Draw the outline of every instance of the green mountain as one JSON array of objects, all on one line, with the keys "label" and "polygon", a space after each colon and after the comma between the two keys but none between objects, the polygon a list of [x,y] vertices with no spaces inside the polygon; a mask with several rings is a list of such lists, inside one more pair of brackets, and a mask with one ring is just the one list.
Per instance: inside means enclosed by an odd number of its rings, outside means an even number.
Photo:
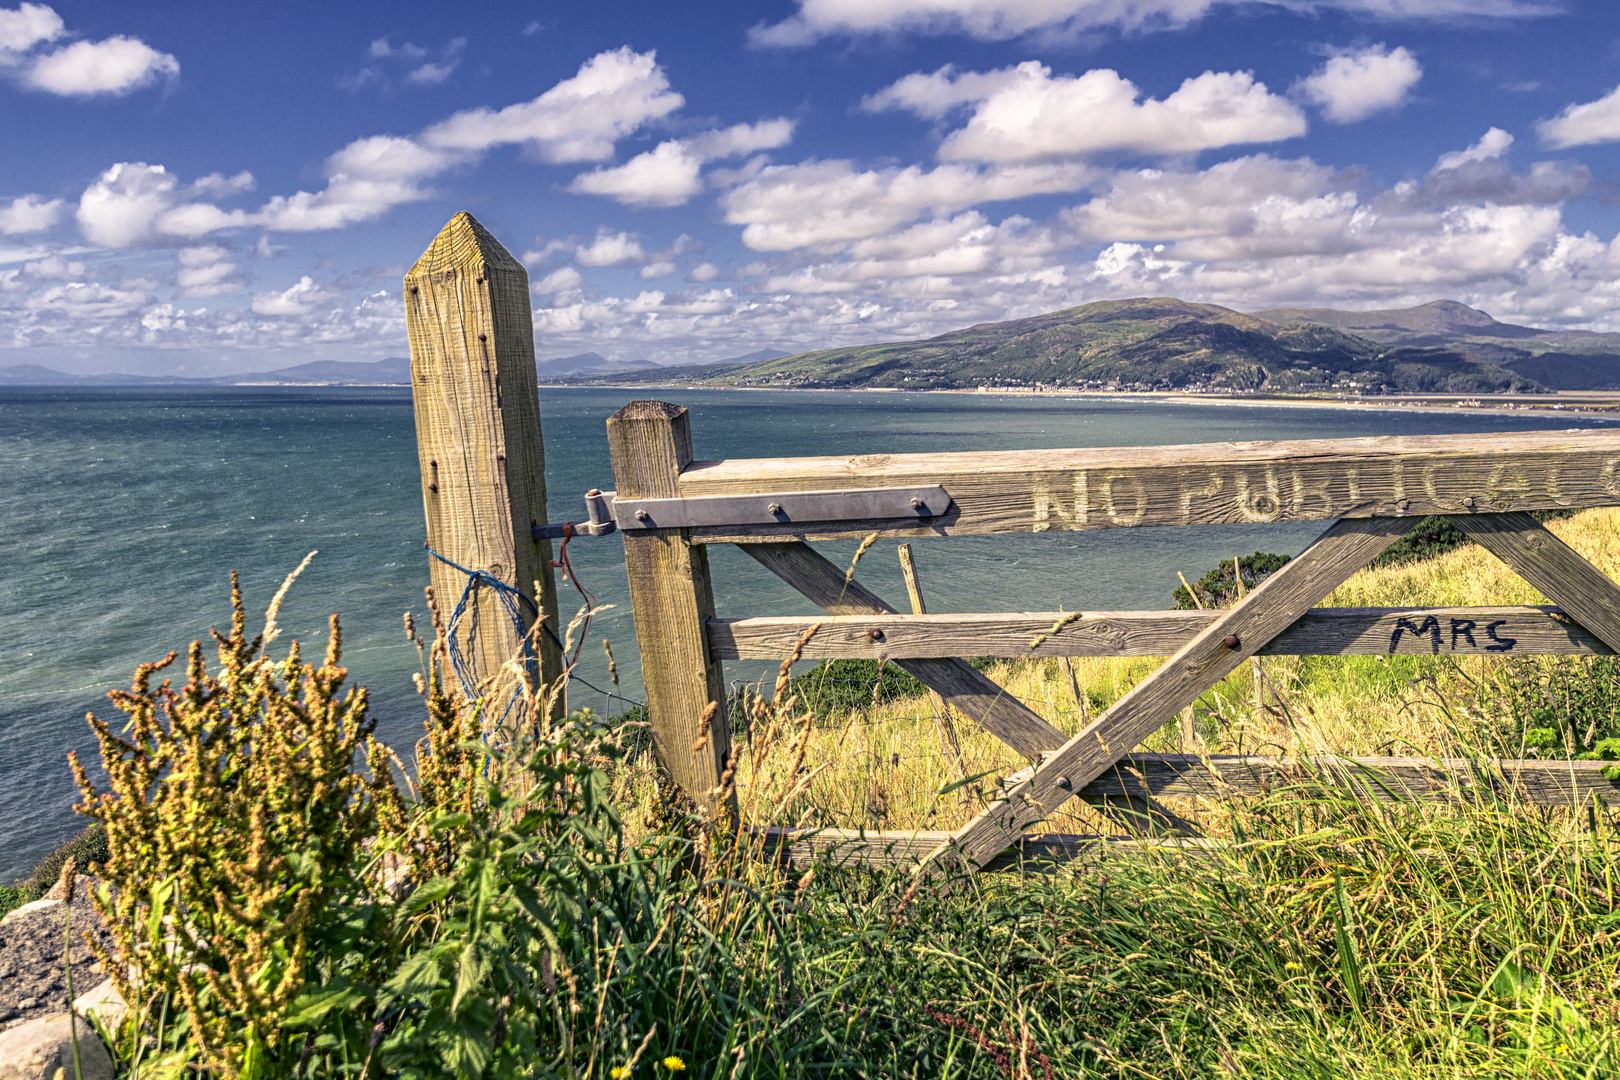
[{"label": "green mountain", "polygon": [[1460,350],[1479,360],[1497,365],[1556,390],[1620,390],[1620,334],[1579,331],[1553,331],[1502,323],[1486,313],[1453,301],[1442,300],[1411,308],[1354,312],[1315,308],[1279,308],[1254,312],[1255,317],[1285,325],[1327,325],[1385,345],[1412,347],[1446,347]]},{"label": "green mountain", "polygon": [[1026,319],[981,325],[923,340],[817,351],[752,363],[636,373],[635,381],[787,388],[958,388],[1038,385],[1092,389],[1152,390],[1156,389],[1273,390],[1342,388],[1386,392],[1532,392],[1544,389],[1539,381],[1450,345],[1388,345],[1320,321],[1281,322],[1220,307],[1163,297],[1093,303]]}]

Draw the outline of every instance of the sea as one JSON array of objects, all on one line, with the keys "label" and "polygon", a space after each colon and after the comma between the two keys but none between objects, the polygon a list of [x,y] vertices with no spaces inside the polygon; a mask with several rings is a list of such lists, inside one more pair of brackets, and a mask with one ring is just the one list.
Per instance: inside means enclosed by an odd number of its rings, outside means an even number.
[{"label": "sea", "polygon": [[[121,723],[106,694],[129,685],[134,668],[229,624],[230,573],[239,572],[254,629],[274,591],[306,554],[318,551],[282,608],[280,649],[296,637],[312,658],[325,646],[327,616],[340,613],[350,682],[368,687],[380,737],[408,759],[424,716],[410,679],[420,662],[401,625],[408,610],[426,625],[423,589],[429,577],[410,391],[407,387],[0,388],[0,884],[24,874],[42,854],[83,826],[65,754],[99,760],[86,712]],[[1272,406],[1123,397],[867,392],[592,389],[543,389],[541,404],[552,520],[582,519],[585,490],[613,487],[604,423],[634,396],[657,396],[690,408],[695,452],[701,459],[1174,444],[1222,441],[1452,433],[1479,434],[1596,425],[1600,418],[1451,410]],[[1322,522],[919,539],[911,541],[930,612],[1152,609],[1169,607],[1178,571],[1193,579],[1223,560],[1257,550],[1297,554],[1321,531]],[[615,713],[643,696],[619,537],[575,538],[568,551],[580,582],[599,598],[571,704]],[[808,603],[734,547],[710,553],[717,611],[721,616],[814,614]],[[866,553],[858,577],[903,608],[905,591],[893,542]],[[823,546],[834,562],[848,563],[854,541]],[[621,682],[609,683],[603,639],[611,640]],[[756,680],[759,665],[732,664],[727,679]],[[561,585],[565,616],[581,596]]]}]

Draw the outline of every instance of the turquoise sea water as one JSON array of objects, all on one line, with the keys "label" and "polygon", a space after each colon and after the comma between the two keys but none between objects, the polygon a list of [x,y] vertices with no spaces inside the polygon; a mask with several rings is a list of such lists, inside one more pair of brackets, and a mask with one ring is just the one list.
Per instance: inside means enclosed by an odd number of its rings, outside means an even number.
[{"label": "turquoise sea water", "polygon": [[[421,718],[409,680],[417,658],[402,636],[401,612],[422,612],[427,570],[411,404],[406,388],[36,389],[0,389],[0,815],[0,882],[8,881],[78,826],[65,752],[96,758],[83,714],[113,715],[104,693],[127,683],[136,664],[179,649],[229,618],[229,571],[240,570],[251,612],[260,613],[282,578],[311,549],[320,552],[289,598],[281,622],[312,654],[324,644],[326,615],[342,613],[350,678],[370,688],[381,736],[407,757]],[[662,391],[656,395],[691,407],[696,455],[707,458],[1159,444],[1258,439],[1456,432],[1492,433],[1594,423],[1588,418],[1188,405],[1120,399],[873,393]],[[1225,558],[1259,549],[1295,553],[1321,530],[1316,523],[931,539],[912,542],[932,611],[1091,610],[1166,607],[1179,570],[1193,577]],[[580,518],[585,489],[612,486],[603,423],[633,393],[619,390],[545,390],[542,404],[553,520]],[[606,686],[599,638],[612,638],[628,696],[641,697],[619,540],[576,539],[569,551],[583,581],[615,608],[597,618],[583,668],[588,680]],[[809,613],[809,604],[735,548],[712,552],[717,610],[725,616]],[[905,597],[893,544],[879,544],[863,560],[860,578],[891,601]],[[825,545],[830,558],[847,562],[854,542]],[[754,678],[760,673],[736,664],[727,677]],[[602,708],[602,699],[584,691],[574,702]]]}]

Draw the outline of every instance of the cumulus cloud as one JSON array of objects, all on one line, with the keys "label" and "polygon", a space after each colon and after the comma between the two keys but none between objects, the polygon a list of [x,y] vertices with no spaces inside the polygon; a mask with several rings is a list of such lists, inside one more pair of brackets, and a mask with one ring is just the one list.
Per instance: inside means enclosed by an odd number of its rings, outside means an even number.
[{"label": "cumulus cloud", "polygon": [[[959,35],[982,40],[1005,40],[1033,34],[1070,36],[1103,28],[1131,32],[1180,28],[1194,22],[1216,8],[1239,6],[1238,0],[956,0],[799,0],[799,12],[776,24],[759,24],[749,31],[749,42],[760,47],[804,48],[828,36]],[[1253,4],[1296,10],[1334,9],[1380,19],[1405,20],[1530,17],[1561,12],[1563,5],[1553,0],[1270,0],[1253,0]]]},{"label": "cumulus cloud", "polygon": [[1504,130],[1493,126],[1475,143],[1463,150],[1443,153],[1438,159],[1432,171],[1436,173],[1461,167],[1470,164],[1499,158],[1513,145],[1514,137]]},{"label": "cumulus cloud", "polygon": [[155,50],[136,38],[116,36],[99,42],[79,41],[39,58],[28,68],[23,80],[25,86],[64,96],[123,95],[152,84],[162,78],[179,76],[180,66],[175,56]]},{"label": "cumulus cloud", "polygon": [[0,72],[27,88],[70,97],[127,94],[162,79],[177,77],[180,69],[176,58],[132,37],[119,35],[95,42],[82,40],[52,49],[43,48],[69,34],[63,19],[48,5],[24,3],[15,9],[0,8]]},{"label": "cumulus cloud", "polygon": [[201,245],[177,250],[175,257],[178,266],[176,275],[177,295],[183,297],[201,297],[223,295],[239,292],[244,287],[238,265],[230,261],[230,250],[218,245]]},{"label": "cumulus cloud", "polygon": [[0,235],[17,235],[45,231],[54,226],[60,218],[64,202],[60,199],[47,199],[38,195],[30,194],[15,198],[8,204],[0,203]]},{"label": "cumulus cloud", "polygon": [[273,291],[255,294],[250,307],[255,314],[277,317],[300,317],[310,315],[319,308],[342,303],[345,298],[341,292],[319,285],[310,276],[305,275],[296,283],[283,291]]},{"label": "cumulus cloud", "polygon": [[668,207],[683,204],[704,190],[700,167],[711,161],[779,147],[790,141],[794,130],[793,120],[775,119],[752,124],[744,123],[682,139],[669,140],[617,167],[594,170],[576,177],[568,189],[575,192],[605,196],[634,207]]},{"label": "cumulus cloud", "polygon": [[565,266],[549,274],[531,286],[532,291],[538,295],[554,294],[579,288],[583,280],[578,270],[571,266]]},{"label": "cumulus cloud", "polygon": [[1556,149],[1620,141],[1620,86],[1595,102],[1568,105],[1558,116],[1537,123],[1537,132],[1543,143]]},{"label": "cumulus cloud", "polygon": [[[492,147],[517,143],[548,162],[592,161],[611,156],[615,141],[682,105],[683,98],[672,90],[654,55],[622,48],[587,59],[576,74],[532,100],[497,111],[485,109],[457,113],[413,137],[382,135],[360,138],[332,154],[323,165],[324,188],[271,197],[254,212],[224,209],[191,196],[208,195],[217,198],[252,188],[252,174],[204,178],[183,194],[175,177],[159,165],[119,162],[81,195],[78,218],[88,240],[113,247],[195,240],[222,229],[249,226],[284,232],[329,230],[376,218],[393,207],[430,197],[429,181],[454,166],[469,164]],[[768,124],[740,128],[771,130]]]},{"label": "cumulus cloud", "polygon": [[1207,72],[1187,80],[1167,98],[1142,100],[1141,90],[1111,69],[1095,69],[1078,76],[1053,76],[1049,66],[1031,60],[1010,68],[987,73],[957,73],[949,65],[931,74],[912,74],[863,102],[869,110],[902,109],[935,119],[964,104],[975,106],[967,124],[946,137],[938,153],[943,160],[1015,162],[1116,153],[1172,155],[1243,143],[1273,142],[1305,134],[1306,119],[1294,105],[1273,94],[1249,72]]},{"label": "cumulus cloud", "polygon": [[1388,49],[1383,43],[1362,48],[1337,51],[1320,68],[1297,84],[1296,89],[1300,96],[1320,107],[1325,118],[1334,123],[1356,122],[1378,113],[1397,109],[1406,103],[1422,75],[1422,66],[1404,46]]},{"label": "cumulus cloud", "polygon": [[833,245],[878,236],[930,215],[947,215],[976,204],[1077,190],[1098,173],[1083,163],[1063,162],[990,167],[956,164],[861,170],[848,160],[810,161],[799,164],[767,167],[725,193],[720,200],[726,222],[743,226],[742,241],[757,251],[780,251]]},{"label": "cumulus cloud", "polygon": [[625,232],[610,232],[604,229],[600,231],[593,242],[577,249],[575,259],[581,265],[589,267],[606,267],[638,265],[647,261],[649,257],[636,235]]},{"label": "cumulus cloud", "polygon": [[664,117],[682,105],[685,99],[672,89],[653,52],[637,53],[625,47],[587,59],[576,74],[532,100],[497,110],[482,108],[460,112],[422,132],[420,142],[436,150],[479,153],[500,145],[521,144],[542,161],[556,163],[603,161],[612,156],[615,143],[651,120]]},{"label": "cumulus cloud", "polygon": [[50,6],[23,2],[17,9],[0,8],[0,65],[16,63],[20,55],[40,44],[52,42],[66,33],[65,23]]}]

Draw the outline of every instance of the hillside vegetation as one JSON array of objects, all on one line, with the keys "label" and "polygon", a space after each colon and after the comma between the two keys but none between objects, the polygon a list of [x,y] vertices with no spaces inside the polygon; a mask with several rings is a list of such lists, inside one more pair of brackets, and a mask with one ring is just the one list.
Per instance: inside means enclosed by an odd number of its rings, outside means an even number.
[{"label": "hillside vegetation", "polygon": [[[1277,320],[1169,297],[1097,302],[1029,318],[975,326],[924,340],[822,350],[755,363],[720,365],[638,373],[632,381],[659,382],[675,377],[696,384],[763,387],[951,389],[1026,386],[1085,389],[1271,391],[1342,389],[1359,392],[1477,393],[1534,392],[1546,389],[1542,381],[1499,364],[1490,350],[1470,349],[1426,335],[1412,342],[1381,342],[1363,334],[1291,313]],[[1509,350],[1508,359],[1536,361],[1527,350]]]}]

